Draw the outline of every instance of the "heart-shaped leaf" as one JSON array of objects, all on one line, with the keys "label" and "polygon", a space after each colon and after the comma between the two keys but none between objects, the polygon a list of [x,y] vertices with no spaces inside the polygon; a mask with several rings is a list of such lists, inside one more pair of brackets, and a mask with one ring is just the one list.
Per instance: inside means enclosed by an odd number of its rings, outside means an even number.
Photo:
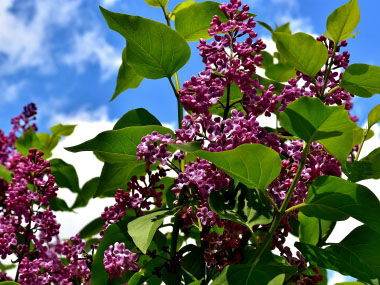
[{"label": "heart-shaped leaf", "polygon": [[366,98],[371,97],[375,94],[380,94],[380,67],[364,64],[351,64],[345,71],[343,75],[342,81],[340,85],[349,92],[358,96]]},{"label": "heart-shaped leaf", "polygon": [[100,8],[102,13],[109,27],[122,35],[127,41],[126,53],[128,58],[128,64],[141,76],[146,78],[155,79],[166,77],[170,77],[183,66],[188,60],[190,56],[190,49],[188,45],[181,35],[167,26],[161,23],[141,17],[111,12],[101,7]]},{"label": "heart-shaped leaf", "polygon": [[281,124],[286,130],[309,143],[315,141],[321,143],[329,153],[336,157],[340,163],[345,164],[348,156],[354,146],[361,142],[362,135],[362,131],[350,118],[348,113],[343,106],[326,106],[319,98],[311,98],[306,96],[300,98],[288,105],[284,111],[280,115],[280,120]]},{"label": "heart-shaped leaf", "polygon": [[326,62],[328,57],[328,52],[324,44],[316,40],[311,36],[307,34],[301,33],[291,34],[280,32],[273,33],[277,48],[281,56],[285,57],[287,63],[291,65],[296,69],[309,76],[313,79],[315,76]]}]

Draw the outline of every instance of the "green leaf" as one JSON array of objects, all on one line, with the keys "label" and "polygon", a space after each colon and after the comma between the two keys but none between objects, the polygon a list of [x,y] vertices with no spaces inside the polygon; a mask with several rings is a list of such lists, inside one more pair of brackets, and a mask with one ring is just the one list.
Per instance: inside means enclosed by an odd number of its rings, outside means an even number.
[{"label": "green leaf", "polygon": [[75,201],[71,209],[88,206],[87,205],[89,200],[95,196],[100,181],[99,177],[95,177],[85,183],[82,188],[79,192]]},{"label": "green leaf", "polygon": [[146,277],[140,273],[138,272],[136,272],[128,281],[128,285],[139,285],[144,284],[144,283],[147,279],[147,277]]},{"label": "green leaf", "polygon": [[211,23],[214,15],[218,15],[222,22],[227,20],[225,15],[219,8],[220,3],[208,1],[204,2],[196,3],[180,10],[176,12],[175,17],[175,30],[183,36],[185,40],[190,41],[199,41],[200,38],[207,39],[211,37],[208,33],[208,29],[211,29],[210,23]]},{"label": "green leaf", "polygon": [[354,146],[360,143],[362,135],[358,136],[362,131],[350,118],[348,113],[343,106],[326,106],[319,98],[311,98],[304,96],[289,104],[285,110],[281,113],[280,118],[281,125],[290,133],[308,142],[316,141],[322,144],[328,152],[337,158],[341,164],[345,164],[348,156]]},{"label": "green leaf", "polygon": [[201,279],[204,277],[205,273],[205,269],[203,256],[204,254],[203,250],[199,247],[192,245],[191,247],[191,251],[184,256],[181,260],[180,262],[182,267],[188,272],[192,274],[196,279]]},{"label": "green leaf", "polygon": [[49,203],[52,210],[55,211],[64,211],[71,212],[72,210],[67,204],[65,200],[62,199],[57,197],[53,200],[52,198],[49,199]]},{"label": "green leaf", "polygon": [[128,224],[128,233],[132,238],[136,246],[145,254],[152,240],[155,233],[160,225],[161,225],[168,210],[160,210],[162,211],[153,212],[137,218]]},{"label": "green leaf", "polygon": [[339,243],[335,244],[323,249],[315,246],[301,243],[296,243],[295,245],[310,263],[339,272],[345,275],[349,275],[372,284],[371,279],[378,278],[380,277],[380,259],[378,258],[380,254],[380,234],[370,229],[369,227],[362,225],[355,229]]},{"label": "green leaf", "polygon": [[192,5],[197,4],[195,1],[196,0],[187,0],[184,2],[182,2],[177,5],[172,11],[170,14],[170,16],[171,20],[175,20],[175,15],[180,11]]},{"label": "green leaf", "polygon": [[301,208],[301,212],[305,215],[331,221],[338,221],[345,220],[351,216],[356,219],[365,224],[374,230],[380,233],[380,223],[378,222],[380,215],[380,203],[375,194],[372,193],[369,189],[364,186],[350,182],[340,178],[332,176],[319,176],[316,180],[309,188],[305,206]]},{"label": "green leaf", "polygon": [[283,271],[280,266],[266,265],[258,265],[254,267],[248,264],[240,264],[238,265],[233,265],[227,266],[215,280],[212,284],[215,285],[224,285],[228,284],[233,285],[261,285],[265,284],[272,285],[278,285],[283,284],[285,277]]},{"label": "green leaf", "polygon": [[104,225],[104,222],[100,217],[93,220],[80,230],[79,234],[82,239],[86,239],[93,236],[97,234],[102,230]]},{"label": "green leaf", "polygon": [[19,283],[11,281],[2,281],[4,282],[0,282],[0,285],[21,285]]},{"label": "green leaf", "polygon": [[51,157],[51,152],[43,147],[40,141],[35,132],[31,127],[30,129],[26,131],[19,137],[15,143],[15,146],[18,152],[22,154],[23,156],[27,156],[30,148],[35,148],[44,152],[45,153],[43,157],[46,159],[47,158]]},{"label": "green leaf", "polygon": [[271,205],[270,206],[261,192],[254,189],[248,189],[241,184],[236,193],[234,192],[231,198],[226,197],[227,192],[223,192],[212,191],[209,197],[209,203],[211,210],[219,215],[223,219],[227,219],[245,226],[251,230],[254,225],[261,224],[267,224],[271,222],[273,218],[273,209]]},{"label": "green leaf", "polygon": [[273,31],[272,27],[270,25],[265,22],[257,20],[256,22],[266,29],[270,32],[272,33]]},{"label": "green leaf", "polygon": [[145,0],[145,2],[149,5],[153,7],[166,7],[169,0]]},{"label": "green leaf", "polygon": [[79,193],[79,181],[77,173],[75,169],[72,165],[67,163],[61,159],[52,159],[51,161],[50,159],[51,167],[51,173],[54,175],[57,185],[62,188],[66,188],[70,189],[73,193]]},{"label": "green leaf", "polygon": [[6,265],[0,262],[0,269],[3,273],[4,272],[8,270],[12,269],[16,267],[16,264],[12,264]]},{"label": "green leaf", "polygon": [[7,169],[4,165],[0,165],[0,178],[4,179],[7,183],[10,183],[12,179],[12,172]]},{"label": "green leaf", "polygon": [[379,104],[373,108],[370,112],[368,116],[368,127],[369,129],[374,125],[380,122],[380,104]]},{"label": "green leaf", "polygon": [[[291,34],[290,23],[291,22],[288,22],[280,26],[276,25],[276,29],[274,31],[275,33],[279,32],[289,34]],[[272,35],[272,39],[275,41],[276,41],[275,39],[275,35]]]},{"label": "green leaf", "polygon": [[324,44],[316,40],[311,36],[307,34],[302,33],[290,34],[278,32],[275,32],[274,35],[276,43],[277,49],[280,53],[282,57],[283,55],[288,63],[298,70],[314,79],[315,76],[326,62],[328,58],[328,53],[327,49]]},{"label": "green leaf", "polygon": [[264,191],[273,180],[279,175],[281,168],[281,160],[277,152],[267,147],[260,144],[244,144],[232,150],[217,152],[210,152],[201,150],[194,152],[194,154],[213,163],[232,178],[244,184],[250,188],[257,188]]},{"label": "green leaf", "polygon": [[116,85],[116,87],[112,97],[110,101],[112,101],[122,93],[128,89],[134,89],[138,87],[144,78],[137,74],[135,70],[129,65],[127,60],[126,47],[123,51],[122,56],[122,63],[119,69]]},{"label": "green leaf", "polygon": [[53,135],[66,136],[68,136],[72,134],[73,133],[76,126],[77,125],[67,125],[57,124],[59,125],[52,126],[50,129]]},{"label": "green leaf", "polygon": [[326,27],[327,25],[327,30],[324,34],[325,36],[334,41],[335,44],[339,44],[343,40],[349,38],[355,37],[355,34],[353,34],[354,29],[356,28],[360,20],[360,12],[358,2],[357,0],[352,0],[344,5],[334,10],[328,17]]},{"label": "green leaf", "polygon": [[100,157],[101,157],[107,162],[113,163],[136,162],[137,160],[136,155],[137,147],[141,142],[142,137],[155,131],[161,134],[173,134],[173,131],[167,128],[160,126],[134,126],[116,130],[106,131],[99,134],[94,138],[76,146],[66,148],[66,150],[73,152],[88,151],[96,151]]},{"label": "green leaf", "polygon": [[[104,251],[107,250],[110,245],[114,245],[115,242],[124,242],[126,249],[132,250],[134,247],[133,243],[130,237],[128,236],[126,227],[125,227],[124,223],[117,223],[109,226],[105,232],[100,244],[96,252],[93,263],[91,269],[91,285],[99,285],[110,284],[110,282],[108,274],[105,270],[103,262],[104,256]],[[131,277],[134,272],[128,272]],[[122,284],[122,282],[116,284]]]},{"label": "green leaf", "polygon": [[132,176],[139,176],[145,174],[145,162],[131,161],[130,162],[118,163],[105,163],[102,169],[98,186],[94,197],[100,197],[98,196],[107,197],[113,197],[115,193],[118,188],[125,188],[127,184],[130,180]]},{"label": "green leaf", "polygon": [[41,148],[42,149],[46,150],[49,152],[51,152],[57,145],[61,138],[61,136],[59,135],[52,135],[45,133],[40,133],[36,134],[40,142]]},{"label": "green leaf", "polygon": [[129,111],[120,118],[116,123],[113,128],[113,130],[116,130],[128,127],[139,126],[156,125],[161,126],[161,124],[157,118],[153,116],[150,112],[143,108],[138,108]]},{"label": "green leaf", "polygon": [[[242,99],[243,95],[240,89],[236,83],[232,83],[230,86],[230,98],[229,105],[233,104]],[[209,112],[212,114],[218,115],[222,117],[223,117],[224,113],[224,108],[219,104],[221,103],[217,103],[209,108]],[[227,86],[224,90],[223,95],[219,100],[223,105],[224,106],[226,106],[227,100]],[[243,109],[240,104],[236,104],[238,105],[234,105],[234,109],[236,109],[239,111],[243,111]]]},{"label": "green leaf", "polygon": [[299,212],[298,219],[300,223],[299,230],[299,238],[301,242],[309,244],[316,245],[322,240],[326,240],[325,235],[329,233],[331,228],[335,226],[335,222],[323,220],[317,218],[305,216],[302,212]]},{"label": "green leaf", "polygon": [[380,148],[376,148],[378,149],[373,150],[370,154],[363,158],[358,161],[354,161],[346,164],[347,170],[346,174],[352,182],[356,182],[367,179],[380,179]]},{"label": "green leaf", "polygon": [[361,97],[367,98],[371,97],[375,94],[380,94],[380,80],[378,79],[380,76],[380,67],[364,64],[351,64],[345,71],[343,75],[342,81],[340,85],[342,87],[351,93]]},{"label": "green leaf", "polygon": [[278,64],[274,64],[267,67],[265,72],[265,76],[271,79],[275,80],[279,82],[287,82],[289,79],[297,77],[295,69],[291,66],[286,64],[280,63]]},{"label": "green leaf", "polygon": [[111,12],[101,7],[100,8],[102,13],[109,27],[119,33],[126,38],[127,42],[126,53],[128,57],[128,64],[141,76],[146,78],[155,79],[166,77],[170,77],[183,66],[188,60],[190,56],[190,49],[188,45],[181,35],[164,24],[140,17]]}]

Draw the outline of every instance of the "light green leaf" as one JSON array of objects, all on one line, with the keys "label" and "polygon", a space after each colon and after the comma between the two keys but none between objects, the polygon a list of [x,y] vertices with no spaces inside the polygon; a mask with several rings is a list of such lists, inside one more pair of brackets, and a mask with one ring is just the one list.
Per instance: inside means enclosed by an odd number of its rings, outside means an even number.
[{"label": "light green leaf", "polygon": [[378,149],[373,150],[370,154],[363,158],[358,161],[354,161],[346,164],[347,170],[346,174],[352,182],[356,182],[367,179],[380,179],[380,148],[376,148]]},{"label": "light green leaf", "polygon": [[232,178],[244,184],[250,188],[256,188],[264,191],[273,180],[279,175],[281,168],[281,160],[279,154],[275,151],[267,147],[260,144],[244,144],[232,150],[217,152],[210,152],[201,150],[193,152],[193,154],[211,162],[227,174]]},{"label": "light green leaf", "polygon": [[309,244],[316,245],[322,240],[326,240],[325,235],[329,232],[330,228],[335,226],[335,222],[323,220],[317,218],[305,216],[302,212],[299,212],[298,219],[300,223],[299,230],[299,238],[301,242]]},{"label": "light green leaf", "polygon": [[290,133],[308,142],[316,141],[322,144],[328,152],[337,158],[341,164],[345,164],[348,156],[354,146],[361,142],[362,135],[362,131],[350,118],[348,113],[343,106],[326,106],[319,98],[311,98],[304,96],[289,104],[286,108],[280,115],[280,121],[282,126]]},{"label": "light green leaf", "polygon": [[367,226],[380,233],[380,225],[379,221],[380,213],[380,203],[375,194],[372,193],[369,189],[364,186],[350,182],[334,176],[319,176],[316,180],[309,188],[305,206],[301,208],[301,212],[305,215],[331,221],[340,221],[345,220],[351,216],[352,217],[367,225]]},{"label": "light green leaf", "polygon": [[351,64],[345,71],[343,75],[342,81],[340,85],[342,87],[351,93],[364,98],[372,97],[375,94],[380,94],[380,67],[364,64]]},{"label": "light green leaf", "polygon": [[122,63],[119,69],[116,86],[114,93],[110,101],[112,101],[122,93],[128,89],[134,89],[138,87],[144,78],[137,74],[135,70],[129,65],[127,60],[126,49],[124,49],[122,55]]},{"label": "light green leaf", "polygon": [[204,2],[196,3],[180,10],[176,12],[175,19],[175,29],[188,41],[199,41],[200,38],[207,39],[211,37],[208,33],[208,29],[211,29],[210,24],[212,21],[214,15],[218,15],[222,22],[227,20],[225,15],[219,8],[220,3],[208,1]]},{"label": "light green leaf", "polygon": [[275,80],[279,82],[287,82],[289,79],[297,77],[295,69],[291,66],[286,64],[280,63],[278,64],[273,64],[267,67],[265,72],[265,76],[271,79]]},{"label": "light green leaf", "polygon": [[77,173],[75,169],[72,165],[67,163],[61,159],[52,159],[51,161],[50,159],[51,167],[51,173],[54,175],[57,185],[61,187],[62,188],[67,188],[73,192],[74,193],[79,193],[79,181]]},{"label": "light green leaf", "polygon": [[168,212],[168,210],[162,210],[156,212],[150,213],[143,216],[139,217],[128,223],[128,233],[132,238],[136,246],[145,254],[152,240],[155,233],[159,227],[162,223]]},{"label": "light green leaf", "polygon": [[4,165],[0,165],[0,178],[4,179],[7,183],[10,183],[12,179],[12,172],[7,169]]},{"label": "light green leaf", "polygon": [[357,26],[360,20],[360,12],[358,2],[357,0],[352,0],[344,5],[334,10],[328,17],[326,27],[327,25],[327,30],[324,34],[325,36],[334,41],[335,44],[339,44],[343,40],[349,38],[355,37],[353,32]]},{"label": "light green leaf", "polygon": [[227,219],[240,224],[252,230],[252,226],[259,224],[267,224],[271,222],[273,218],[273,209],[271,205],[270,206],[261,192],[254,189],[248,189],[241,184],[239,184],[240,186],[236,193],[231,194],[235,199],[229,200],[225,192],[212,191],[209,197],[209,204],[212,211],[218,214],[220,218]]},{"label": "light green leaf", "polygon": [[324,249],[311,245],[300,243],[296,243],[295,245],[312,265],[316,265],[342,273],[342,274],[352,276],[372,284],[371,279],[378,278],[380,277],[380,259],[378,258],[380,254],[380,234],[370,229],[369,227],[362,225],[355,229],[339,243],[333,244]]},{"label": "light green leaf", "polygon": [[46,159],[52,156],[51,151],[50,151],[44,147],[43,146],[40,141],[34,130],[31,127],[29,130],[25,131],[21,137],[19,137],[15,143],[15,146],[18,152],[22,154],[23,156],[27,156],[30,148],[35,148],[39,150],[44,152],[44,156],[42,156]]},{"label": "light green leaf", "polygon": [[107,22],[108,26],[119,33],[126,38],[127,42],[126,53],[128,57],[128,64],[141,76],[146,78],[155,79],[166,77],[170,77],[183,66],[188,60],[190,56],[190,49],[188,45],[181,35],[164,24],[140,17],[111,12],[101,7],[100,8],[102,13]]},{"label": "light green leaf", "polygon": [[161,126],[161,124],[157,118],[153,116],[150,112],[143,108],[138,108],[129,111],[120,118],[116,123],[113,128],[113,130],[116,130],[128,127],[136,126],[140,126],[153,125]]},{"label": "light green leaf", "polygon": [[145,0],[145,2],[149,5],[153,7],[166,7],[169,0]]},{"label": "light green leaf", "polygon": [[66,136],[68,136],[72,134],[73,133],[76,126],[77,125],[67,125],[57,124],[59,125],[52,126],[50,129],[53,135]]},{"label": "light green leaf", "polygon": [[161,134],[173,134],[173,130],[160,126],[153,126],[136,126],[124,128],[123,129],[106,131],[99,134],[94,138],[76,146],[64,148],[67,150],[73,152],[90,151],[94,151],[107,162],[113,163],[130,162],[136,162],[137,160],[136,155],[137,147],[141,142],[141,138],[146,135],[151,134],[154,130]]},{"label": "light green leaf", "polygon": [[187,1],[179,3],[172,11],[170,14],[170,18],[173,20],[175,20],[175,15],[182,10],[195,4],[198,4],[194,1],[196,0],[187,0]]},{"label": "light green leaf", "polygon": [[[370,112],[368,116],[368,127],[369,129],[374,125],[380,122],[380,104],[379,104],[373,108]],[[380,87],[380,84],[379,85]]]},{"label": "light green leaf", "polygon": [[291,34],[276,32],[275,31],[274,36],[276,43],[277,49],[280,53],[281,56],[284,56],[288,64],[292,65],[293,67],[312,78],[316,77],[315,76],[326,62],[328,57],[328,53],[327,49],[323,43],[319,42],[311,36],[307,34],[301,33]]}]

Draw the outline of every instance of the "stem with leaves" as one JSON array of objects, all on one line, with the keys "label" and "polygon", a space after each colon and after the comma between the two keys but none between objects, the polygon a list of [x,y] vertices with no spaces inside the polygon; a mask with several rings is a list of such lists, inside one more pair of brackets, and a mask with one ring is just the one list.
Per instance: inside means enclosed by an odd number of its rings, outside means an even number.
[{"label": "stem with leaves", "polygon": [[302,157],[301,161],[295,176],[292,183],[282,204],[279,211],[276,215],[268,232],[265,237],[263,242],[251,259],[250,263],[252,262],[253,267],[257,265],[260,260],[260,258],[270,245],[273,236],[282,219],[287,213],[287,207],[292,197],[295,190],[297,184],[300,178],[301,174],[306,162],[307,156],[308,155],[311,143],[309,141],[303,149]]}]

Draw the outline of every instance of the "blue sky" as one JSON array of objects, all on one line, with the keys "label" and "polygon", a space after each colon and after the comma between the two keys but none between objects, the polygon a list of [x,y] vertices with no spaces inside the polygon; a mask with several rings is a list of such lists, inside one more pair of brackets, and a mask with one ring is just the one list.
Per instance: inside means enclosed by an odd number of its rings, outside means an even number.
[{"label": "blue sky", "polygon": [[[91,117],[91,113],[103,114],[111,119],[116,119],[129,110],[138,107],[143,107],[148,109],[163,122],[176,122],[176,103],[167,80],[145,80],[137,90],[129,90],[112,102],[108,102],[113,92],[122,51],[125,42],[118,34],[108,29],[97,7],[101,5],[110,10],[152,18],[159,21],[163,21],[162,11],[147,5],[141,0],[0,0],[0,89],[2,96],[0,103],[0,128],[9,129],[9,118],[18,114],[22,106],[31,101],[35,102],[39,108],[39,122],[40,130],[45,131],[62,116],[68,117],[86,113]],[[245,0],[251,7],[251,11],[258,15],[257,19],[265,21],[272,25],[292,21],[294,31],[304,31],[320,35],[325,29],[325,22],[329,13],[347,1],[305,0]],[[351,54],[351,63],[359,62],[380,65],[378,50],[380,43],[379,31],[380,19],[377,14],[380,7],[380,1],[373,0],[359,1],[361,9],[361,21],[358,27],[359,33],[356,39],[350,39],[348,49]],[[192,43],[192,58],[180,73],[180,81],[186,80],[203,68],[196,47],[197,43]],[[364,119],[371,106],[380,103],[379,95],[369,100],[355,100],[356,106],[353,112]],[[257,29],[261,38],[270,36],[259,26]],[[169,11],[181,1],[169,0]]]}]

